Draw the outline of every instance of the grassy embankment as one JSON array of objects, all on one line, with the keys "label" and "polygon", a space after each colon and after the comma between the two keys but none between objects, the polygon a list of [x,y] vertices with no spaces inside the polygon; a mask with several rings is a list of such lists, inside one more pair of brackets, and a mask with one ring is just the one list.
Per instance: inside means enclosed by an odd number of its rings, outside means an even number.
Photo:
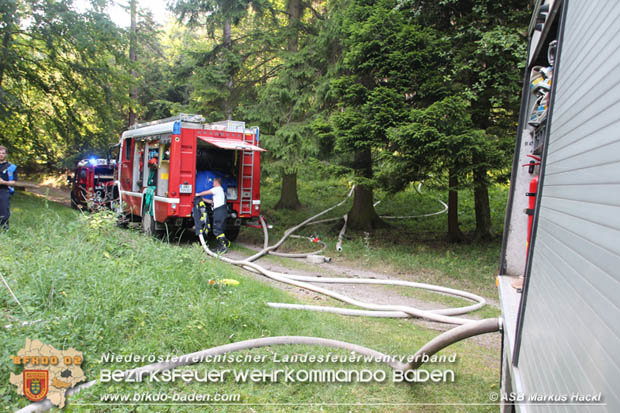
[{"label": "grassy embankment", "polygon": [[[333,338],[368,346],[389,354],[409,355],[437,334],[408,321],[349,318],[334,315],[269,309],[264,303],[268,301],[300,302],[284,292],[245,276],[242,271],[205,257],[197,244],[180,247],[149,239],[134,231],[120,229],[66,208],[20,193],[13,198],[11,230],[0,234],[0,268],[24,306],[27,315],[14,303],[4,288],[0,296],[3,325],[16,320],[43,320],[35,325],[0,330],[2,345],[0,360],[0,404],[11,411],[28,403],[8,382],[9,371],[18,372],[10,360],[27,338],[37,338],[58,348],[74,347],[85,354],[84,372],[89,379],[97,378],[101,369],[129,368],[135,365],[99,363],[104,352],[167,355],[179,355],[244,339],[282,335],[303,335]],[[264,411],[314,410],[345,411],[356,410],[356,406],[312,405],[307,403],[339,403],[365,406],[373,411],[453,411],[455,407],[436,405],[442,403],[487,403],[489,391],[496,390],[499,376],[499,353],[468,340],[453,346],[443,354],[458,353],[457,363],[429,364],[428,369],[455,369],[455,383],[397,384],[388,379],[383,383],[322,384],[318,383],[236,383],[231,380],[219,384],[188,383],[100,384],[71,399],[71,411],[153,411],[158,406],[84,406],[89,403],[98,403],[103,393],[131,394],[142,391],[198,393],[240,393],[242,406],[228,406],[229,411],[247,411],[249,407]],[[459,273],[463,270],[461,285],[485,286],[464,268],[467,246],[455,247],[400,243],[385,247],[378,247],[381,237],[351,241],[356,246],[342,256],[352,261],[360,251],[361,265],[378,266],[413,246],[419,250],[422,257],[402,258],[393,264],[396,269],[419,264],[431,278],[440,282],[451,277],[450,268]],[[252,353],[269,355],[268,362],[256,364],[204,364],[198,368],[319,369],[330,368],[351,370],[385,368],[376,364],[274,364],[271,354],[345,354],[338,350],[294,346],[256,350]],[[208,281],[232,277],[242,282],[238,287],[214,288]],[[202,411],[207,407],[188,404],[184,406],[160,406],[161,411]],[[496,411],[496,406],[470,405],[459,408],[463,411]],[[321,208],[318,204],[287,217],[292,220]],[[339,198],[339,193],[324,193],[323,205]],[[270,213],[272,221],[287,222],[285,213]],[[308,193],[320,190],[302,184],[302,200]],[[265,204],[269,205],[276,195],[264,191]],[[403,403],[430,403],[435,405],[407,405]],[[442,267],[446,261],[454,259],[456,263]],[[227,406],[213,406],[218,412]],[[421,201],[419,211],[426,212]],[[396,403],[389,407],[380,403]]]}]

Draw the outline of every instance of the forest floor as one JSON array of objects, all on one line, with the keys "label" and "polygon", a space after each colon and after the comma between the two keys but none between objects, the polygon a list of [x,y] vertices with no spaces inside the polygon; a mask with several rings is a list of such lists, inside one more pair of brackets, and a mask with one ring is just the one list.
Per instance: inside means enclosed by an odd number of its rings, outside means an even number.
[{"label": "forest floor", "polygon": [[49,176],[27,177],[28,179],[22,181],[31,185],[27,187],[26,191],[40,197],[42,197],[54,202],[69,206],[71,205],[70,194],[70,189],[66,186],[65,175],[57,176],[47,175]]}]

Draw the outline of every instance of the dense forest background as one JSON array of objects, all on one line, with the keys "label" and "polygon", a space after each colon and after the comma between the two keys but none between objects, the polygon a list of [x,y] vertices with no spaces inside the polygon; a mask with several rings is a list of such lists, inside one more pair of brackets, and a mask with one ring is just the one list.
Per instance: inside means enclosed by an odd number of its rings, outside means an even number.
[{"label": "dense forest background", "polygon": [[55,170],[74,166],[77,160],[94,152],[102,156],[130,124],[186,113],[200,113],[210,121],[233,119],[260,126],[263,145],[269,150],[265,170],[282,180],[282,194],[277,208],[297,208],[300,204],[296,189],[297,175],[303,168],[326,167],[334,174],[348,175],[357,185],[348,225],[368,231],[384,225],[373,208],[373,187],[396,192],[422,179],[449,190],[448,234],[451,240],[461,240],[457,210],[459,189],[472,188],[475,200],[476,240],[492,237],[488,190],[490,184],[507,181],[514,143],[532,2],[521,0],[247,0],[170,0],[169,7],[177,19],[163,27],[155,23],[150,13],[137,7],[136,0],[128,0],[127,7],[132,23],[128,29],[116,26],[105,12],[108,0],[91,0],[91,11],[78,12],[70,0],[3,0],[0,4],[0,143],[9,148],[10,159],[26,171]]}]

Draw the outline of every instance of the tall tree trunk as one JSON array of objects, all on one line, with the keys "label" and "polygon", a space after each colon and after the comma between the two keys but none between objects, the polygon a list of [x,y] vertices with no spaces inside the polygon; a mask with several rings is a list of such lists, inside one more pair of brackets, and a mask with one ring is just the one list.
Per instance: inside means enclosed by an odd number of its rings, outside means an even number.
[{"label": "tall tree trunk", "polygon": [[282,180],[281,196],[274,208],[277,209],[297,209],[302,206],[298,198],[297,189],[297,173],[292,173],[290,174],[284,174]]},{"label": "tall tree trunk", "polygon": [[[493,234],[491,228],[491,217],[488,190],[487,170],[485,166],[474,168],[473,175],[474,197],[475,207],[476,227],[474,235],[474,240],[489,240],[493,239]],[[484,160],[474,157],[474,163],[478,165],[482,164]]]},{"label": "tall tree trunk", "polygon": [[291,31],[288,40],[288,51],[294,52],[298,51],[298,31],[296,27],[297,23],[301,16],[302,12],[302,4],[301,0],[289,0],[287,12],[288,12],[288,26]]},{"label": "tall tree trunk", "polygon": [[374,188],[362,185],[355,186],[353,204],[348,214],[348,228],[366,231],[372,231],[378,228],[389,227],[383,220],[382,221],[376,212],[373,205],[373,189]]},{"label": "tall tree trunk", "polygon": [[2,53],[2,59],[0,62],[0,88],[2,85],[4,76],[5,68],[8,64],[7,65],[9,51],[9,47],[11,42],[12,37],[11,33],[12,27],[12,23],[5,19],[4,24],[5,22],[5,31],[2,44],[3,48]]},{"label": "tall tree trunk", "polygon": [[[137,43],[136,14],[137,16],[136,4],[137,0],[130,0],[130,15],[131,19],[130,28],[130,49],[129,51],[131,64],[135,67],[137,60]],[[136,123],[137,117],[134,109],[134,105],[137,105],[138,95],[138,89],[136,83],[131,87],[130,96],[132,101],[129,114],[129,124],[130,126]],[[134,67],[132,68],[131,73],[134,83],[137,79],[137,74]]]},{"label": "tall tree trunk", "polygon": [[[473,152],[472,161],[474,166],[473,173],[473,183],[475,210],[476,226],[473,238],[477,241],[493,239],[493,234],[491,228],[491,216],[488,190],[489,182],[487,174],[488,170],[487,168],[488,160],[485,152]],[[480,115],[471,117],[478,128],[486,131],[490,125],[490,120],[488,114],[492,104],[490,100],[491,96],[484,94],[478,103],[483,109],[474,111]]]},{"label": "tall tree trunk", "polygon": [[[285,172],[282,177],[282,189],[280,199],[274,208],[291,209],[296,209],[302,206],[298,198],[297,185],[297,173],[286,174]],[[288,7],[288,24],[292,31],[288,39],[288,50],[291,52],[297,52],[298,48],[298,32],[293,27],[301,16],[302,10],[301,0],[289,0]]]},{"label": "tall tree trunk", "polygon": [[448,240],[451,242],[461,242],[466,239],[465,235],[461,231],[459,227],[458,214],[458,178],[456,174],[453,170],[449,170],[449,185],[448,208]]},{"label": "tall tree trunk", "polygon": [[[373,188],[365,185],[357,185],[355,188],[352,208],[348,213],[348,227],[352,229],[371,231],[378,228],[389,226],[379,217],[374,208],[373,201]],[[372,168],[372,158],[370,149],[363,149],[356,152],[355,161],[356,173],[363,178],[372,178],[373,173]]]},{"label": "tall tree trunk", "polygon": [[14,2],[6,2],[4,12],[2,18],[3,27],[2,52],[2,57],[0,61],[0,87],[2,86],[4,77],[5,70],[11,63],[9,60],[9,48],[13,41],[13,30],[15,30],[15,25],[18,25],[16,10],[17,8],[17,3],[13,1]]},{"label": "tall tree trunk", "polygon": [[[226,87],[227,87],[228,91],[228,95],[225,100],[224,105],[224,109],[225,115],[228,120],[232,120],[233,110],[233,106],[232,97],[234,85],[234,76],[232,72],[230,72]],[[232,50],[232,33],[231,22],[228,17],[223,24],[223,39],[224,45],[228,50]]]}]

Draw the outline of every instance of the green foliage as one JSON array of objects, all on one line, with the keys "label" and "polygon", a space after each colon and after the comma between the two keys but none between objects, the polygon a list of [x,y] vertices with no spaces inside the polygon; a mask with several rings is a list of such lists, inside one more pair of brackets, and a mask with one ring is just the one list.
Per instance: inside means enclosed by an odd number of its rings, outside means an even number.
[{"label": "green foliage", "polygon": [[[138,8],[136,30],[136,54],[137,62],[130,65],[132,75],[136,76],[131,85],[137,88],[137,101],[131,103],[139,121],[147,121],[166,118],[185,111],[182,105],[186,102],[186,87],[184,82],[174,81],[174,49],[185,40],[188,31],[174,24],[169,25],[166,31],[155,22],[150,11]],[[179,43],[173,44],[172,36]],[[125,33],[128,38],[130,33]]]},{"label": "green foliage", "polygon": [[484,139],[484,132],[474,130],[471,118],[468,112],[469,102],[459,97],[447,97],[423,109],[413,109],[410,113],[410,122],[391,129],[388,135],[391,144],[390,151],[386,151],[381,154],[381,159],[385,164],[385,168],[381,174],[382,181],[386,187],[394,191],[403,190],[411,181],[411,175],[401,171],[415,171],[419,180],[430,174],[440,176],[447,169],[458,171],[462,176],[467,174],[472,163],[472,152],[482,149],[477,145]]},{"label": "green foliage", "polygon": [[125,92],[128,81],[123,65],[125,61],[120,33],[105,14],[94,12],[79,14],[70,7],[70,3],[51,0],[30,1],[17,0],[1,3],[3,23],[0,27],[1,46],[0,79],[0,134],[2,143],[10,148],[13,157],[18,163],[34,166],[44,164],[48,166],[70,165],[74,158],[67,155],[105,148],[120,128],[122,123],[121,109],[128,101]]},{"label": "green foliage", "polygon": [[110,235],[118,224],[118,216],[115,212],[108,210],[103,210],[90,214],[86,213],[80,214],[80,221],[86,225],[91,230],[90,233],[93,239]]},{"label": "green foliage", "polygon": [[[335,139],[335,147],[344,157],[344,163],[356,170],[365,169],[364,178],[372,179],[368,164],[361,163],[353,155],[365,150],[373,152],[375,157],[388,147],[387,131],[407,121],[409,108],[423,105],[444,93],[446,88],[441,81],[447,68],[444,59],[446,43],[436,30],[411,23],[412,15],[406,11],[398,10],[394,1],[384,0],[377,3],[359,1],[353,2],[342,13],[341,26],[343,49],[342,65],[337,75],[331,83],[332,90],[338,101],[331,116]],[[399,175],[410,172],[403,170]],[[411,174],[407,179],[412,180]]]},{"label": "green foliage", "polygon": [[500,2],[489,0],[476,0],[472,1],[454,0],[440,2],[424,0],[409,0],[402,3],[400,7],[414,11],[419,21],[427,22],[442,32],[445,39],[450,45],[447,56],[451,66],[446,75],[446,80],[452,83],[453,91],[471,102],[469,113],[476,129],[484,130],[489,138],[495,141],[495,146],[502,152],[488,159],[489,169],[502,169],[508,165],[512,147],[509,142],[513,140],[517,122],[523,69],[525,64],[527,41],[526,30],[531,14],[531,2],[514,1]]},{"label": "green foliage", "polygon": [[[314,128],[314,122],[322,103],[315,97],[327,68],[325,44],[318,41],[318,35],[324,27],[323,15],[310,12],[309,5],[300,2],[294,12],[289,10],[286,21],[279,21],[274,26],[270,37],[262,39],[272,44],[273,69],[261,84],[257,84],[255,101],[247,103],[243,109],[244,115],[261,125],[264,145],[268,150],[269,167],[278,174],[294,174],[307,159],[317,156],[319,151],[318,138]],[[289,9],[295,5],[289,4]]]},{"label": "green foliage", "polygon": [[284,173],[295,173],[308,157],[315,156],[318,152],[311,125],[299,122],[301,123],[288,123],[279,128],[274,135],[263,135],[263,146],[271,153],[268,168],[275,169]]},{"label": "green foliage", "polygon": [[139,120],[148,121],[166,118],[181,113],[191,113],[194,109],[189,107],[191,88],[188,70],[187,57],[187,47],[195,48],[196,35],[191,29],[177,22],[170,22],[163,28],[151,23],[147,14],[143,20],[138,20],[138,49],[137,54],[138,64],[134,67],[137,77],[135,83],[138,88],[138,101],[135,109]]},{"label": "green foliage", "polygon": [[408,99],[418,101],[440,96],[445,87],[440,81],[447,68],[443,57],[447,44],[436,30],[412,23],[411,16],[408,12],[396,9],[396,2],[389,0],[382,0],[376,3],[360,1],[352,3],[345,16],[343,23],[343,43],[345,50],[343,58],[343,67],[346,72],[355,75],[356,81],[368,89],[382,85],[401,93]]},{"label": "green foliage", "polygon": [[[437,182],[445,181],[445,169],[458,170],[462,187],[473,183],[478,189],[495,180],[506,182],[518,113],[521,73],[526,52],[525,31],[532,5],[515,0],[500,3],[490,0],[336,0],[317,2],[262,0],[176,0],[169,5],[180,20],[160,29],[148,13],[140,10],[137,29],[137,64],[127,61],[129,32],[115,26],[102,11],[106,1],[92,3],[95,10],[78,14],[67,2],[55,0],[17,0],[1,2],[0,53],[0,143],[8,146],[13,160],[22,167],[67,166],[90,151],[102,152],[124,128],[130,108],[141,120],[153,120],[184,112],[202,113],[210,121],[233,117],[261,127],[263,143],[269,150],[263,163],[268,173],[293,174],[318,161],[338,165],[338,174],[348,174],[368,186],[380,184],[396,190],[432,174]],[[129,100],[128,91],[138,87],[137,101]],[[422,120],[413,118],[416,111],[426,111]]]},{"label": "green foliage", "polygon": [[231,1],[225,0],[176,0],[171,3],[171,7],[180,18],[189,25],[194,27],[205,25],[212,34],[227,22],[232,22],[233,25],[238,25],[243,18],[247,16],[250,3],[254,10],[262,11],[266,4],[264,1],[240,0]]},{"label": "green foliage", "polygon": [[[344,155],[344,162],[360,174],[370,186],[375,171],[379,171],[381,185],[398,191],[414,180],[424,179],[431,173],[436,179],[446,176],[444,171],[449,170],[455,186],[455,178],[462,186],[472,181],[477,194],[477,204],[482,208],[489,203],[485,190],[491,177],[504,179],[511,155],[513,134],[517,123],[520,82],[520,72],[514,69],[522,65],[525,55],[525,40],[523,33],[529,12],[527,5],[508,5],[485,0],[433,2],[412,0],[397,4],[386,0],[377,2],[355,1],[344,3],[341,21],[343,56],[338,77],[330,84],[337,98],[336,108],[331,117],[336,148]],[[477,231],[485,237],[491,218],[483,214]]]},{"label": "green foliage", "polygon": [[250,101],[254,96],[253,87],[264,77],[269,78],[271,57],[269,53],[271,45],[268,39],[271,20],[262,13],[267,4],[260,1],[237,0],[233,1],[211,1],[177,0],[171,6],[181,21],[186,22],[196,33],[190,37],[190,43],[183,45],[184,52],[175,63],[181,67],[177,72],[177,81],[182,76],[186,78],[189,95],[188,103],[192,110],[203,114],[210,120],[232,119],[242,104]]}]

